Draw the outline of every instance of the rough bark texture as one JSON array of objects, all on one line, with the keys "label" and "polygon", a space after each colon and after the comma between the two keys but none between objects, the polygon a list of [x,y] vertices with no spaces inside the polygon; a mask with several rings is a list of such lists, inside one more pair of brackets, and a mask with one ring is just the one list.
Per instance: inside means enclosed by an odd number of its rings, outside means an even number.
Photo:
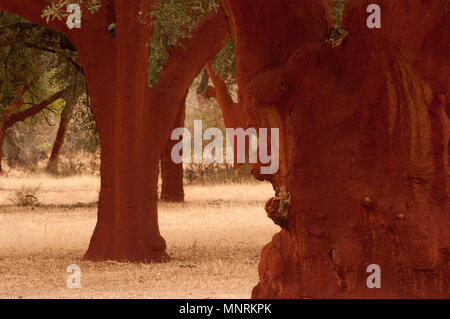
[{"label": "rough bark texture", "polygon": [[[444,1],[377,1],[382,9],[382,29],[366,28],[367,8],[371,1],[356,0],[347,2],[343,27],[350,32],[340,47],[333,47],[325,38],[331,25],[331,1],[307,1],[283,0],[270,2],[231,0],[223,0],[236,44],[237,76],[240,92],[240,105],[254,127],[279,127],[281,136],[279,174],[264,177],[272,182],[278,193],[266,206],[269,215],[284,227],[263,250],[259,269],[260,281],[251,294],[256,298],[366,298],[449,297],[450,206],[449,201],[449,122],[442,96],[448,93],[449,16]],[[381,265],[382,289],[369,289],[366,284],[368,264]],[[278,221],[284,216],[284,224]]]},{"label": "rough bark texture", "polygon": [[[166,245],[159,231],[157,212],[157,188],[159,161],[181,103],[189,86],[208,60],[214,57],[223,46],[228,33],[226,20],[222,11],[209,15],[192,33],[193,37],[182,41],[182,46],[171,49],[169,58],[165,65],[156,88],[147,88],[148,46],[152,31],[149,23],[139,19],[139,12],[148,12],[157,1],[116,1],[104,0],[100,11],[93,16],[84,11],[81,29],[68,29],[63,21],[53,20],[48,26],[66,34],[77,50],[87,81],[90,99],[97,125],[101,147],[101,184],[97,224],[84,259],[96,261],[112,259],[136,262],[157,262],[167,260]],[[41,18],[42,11],[46,4],[46,0],[0,0],[0,10],[6,10],[47,26]],[[108,25],[116,22],[116,34],[114,39],[108,31]]]},{"label": "rough bark texture", "polygon": [[[178,141],[172,141],[169,137],[169,139],[165,146],[163,154],[161,158],[161,177],[162,181],[161,192],[161,200],[167,202],[184,202],[183,173],[183,163],[176,164],[172,159],[171,156],[172,149]],[[186,107],[186,95],[181,103],[178,115],[175,122],[174,129],[184,127]]]}]

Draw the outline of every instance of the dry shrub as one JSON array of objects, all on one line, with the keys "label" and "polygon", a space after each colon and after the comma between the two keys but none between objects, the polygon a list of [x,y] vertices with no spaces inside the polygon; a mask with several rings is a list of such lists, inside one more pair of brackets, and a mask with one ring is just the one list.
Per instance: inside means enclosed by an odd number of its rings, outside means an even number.
[{"label": "dry shrub", "polygon": [[79,152],[78,154],[74,155],[62,156],[60,160],[59,166],[59,170],[58,175],[63,176],[90,175],[99,175],[100,165],[100,154],[98,153]]},{"label": "dry shrub", "polygon": [[217,184],[240,183],[256,182],[252,175],[249,165],[244,166],[235,170],[232,164],[223,163],[223,164],[214,163],[208,164],[204,163],[198,164],[194,163],[184,164],[184,178],[186,184]]},{"label": "dry shrub", "polygon": [[14,205],[23,207],[34,206],[38,204],[39,200],[37,196],[40,188],[40,185],[36,187],[26,186],[22,186],[21,189],[16,191],[10,198],[10,200]]}]

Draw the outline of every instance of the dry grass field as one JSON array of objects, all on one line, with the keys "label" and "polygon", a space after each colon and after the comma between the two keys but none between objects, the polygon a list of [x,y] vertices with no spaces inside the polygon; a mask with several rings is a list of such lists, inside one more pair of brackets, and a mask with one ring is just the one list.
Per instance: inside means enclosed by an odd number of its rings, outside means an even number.
[{"label": "dry grass field", "polygon": [[[279,229],[265,216],[264,203],[274,193],[270,184],[247,184],[196,186],[186,186],[186,204],[161,204],[159,211],[161,231],[166,240],[172,260],[166,264],[120,264],[112,262],[93,263],[79,261],[88,245],[96,220],[96,201],[98,194],[99,180],[95,177],[52,178],[47,176],[12,176],[0,178],[0,298],[249,298],[251,290],[258,281],[257,268],[261,249]],[[20,207],[12,204],[11,198],[23,188],[40,186],[35,195],[40,201],[37,207]],[[81,289],[67,289],[66,284],[67,274],[66,269],[69,264],[78,264],[82,270]]]}]

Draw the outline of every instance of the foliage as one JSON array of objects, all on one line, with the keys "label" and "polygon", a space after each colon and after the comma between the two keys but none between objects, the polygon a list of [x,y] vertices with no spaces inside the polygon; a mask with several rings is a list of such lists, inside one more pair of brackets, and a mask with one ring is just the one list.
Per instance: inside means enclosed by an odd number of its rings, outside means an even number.
[{"label": "foliage", "polygon": [[[95,122],[87,100],[84,75],[81,70],[76,52],[69,45],[61,47],[62,35],[17,16],[0,12],[0,116],[4,116],[4,111],[9,108],[19,88],[30,83],[30,88],[23,97],[23,105],[13,111],[20,112],[42,101],[57,92],[65,88],[70,88],[62,98],[67,101],[74,98],[79,102],[74,111],[75,125],[70,125],[69,138],[70,142],[69,151],[87,150],[94,152],[98,149],[98,141]],[[38,162],[46,157],[53,144],[60,114],[66,103],[60,99],[33,117],[27,119],[23,122],[18,123],[6,131],[5,152],[10,168],[19,165],[34,171]]]},{"label": "foliage", "polygon": [[236,82],[236,77],[235,68],[236,68],[235,53],[234,40],[231,36],[227,41],[224,47],[214,59],[214,70],[221,78],[225,80],[228,85],[234,85]]},{"label": "foliage", "polygon": [[[9,105],[16,96],[16,93],[20,86],[30,83],[30,82],[47,69],[49,60],[44,56],[34,56],[35,50],[24,45],[14,43],[13,45],[3,46],[0,47],[0,108],[3,113],[5,107]],[[9,25],[18,23],[23,20],[10,14],[2,14],[0,20],[0,30]]]},{"label": "foliage", "polygon": [[[55,34],[48,32],[45,28],[14,15],[5,13],[0,16],[0,31],[12,33],[10,41],[4,45],[0,46],[0,107],[3,111],[11,102],[16,96],[17,90],[24,85],[30,85],[30,89],[25,96],[24,107],[28,107],[33,104],[41,101],[53,93],[71,84],[71,75],[74,74],[72,63],[77,56],[72,52],[67,52],[65,49],[57,50],[46,45],[60,40],[54,38]],[[15,29],[11,26],[20,26],[25,24],[28,25],[26,36],[15,37]],[[35,44],[40,42],[40,46]]]},{"label": "foliage", "polygon": [[67,156],[63,156],[59,164],[59,170],[58,175],[66,177],[68,176],[83,175],[99,175],[100,165],[99,166],[100,160],[98,153],[86,153],[82,151],[79,151],[75,154],[68,154]]},{"label": "foliage", "polygon": [[152,87],[156,86],[157,84],[165,62],[169,57],[169,53],[170,47],[181,45],[179,40],[191,37],[191,32],[198,24],[201,20],[213,10],[217,10],[219,5],[217,0],[161,0],[151,13],[151,18],[153,22],[153,32],[149,46],[149,54],[148,59],[149,63],[148,80],[148,85]]},{"label": "foliage", "polygon": [[68,17],[69,14],[66,9],[68,4],[78,4],[81,6],[85,6],[89,13],[93,14],[101,9],[101,0],[45,0],[50,3],[43,11],[42,15],[41,15],[43,19],[46,19],[47,23],[56,19],[61,20]]},{"label": "foliage", "polygon": [[[21,167],[30,172],[37,172],[39,162],[48,158],[47,154],[51,149],[53,140],[49,137],[54,137],[56,126],[49,126],[43,117],[35,117],[24,122],[18,123],[13,127],[7,130],[4,145],[4,153],[9,168]],[[54,119],[48,118],[48,120],[56,122]]]},{"label": "foliage", "polygon": [[343,14],[345,6],[345,4],[347,0],[333,0],[333,6],[332,13],[336,23],[336,28],[333,28],[330,33],[330,38],[335,44],[339,44],[342,39],[346,36],[347,32],[343,28]]},{"label": "foliage", "polygon": [[76,153],[80,151],[85,151],[89,153],[96,153],[100,147],[99,139],[95,121],[92,111],[88,103],[88,98],[85,93],[80,99],[78,103],[75,107],[74,112],[72,117],[74,125],[70,126],[64,147],[64,151],[71,153]]},{"label": "foliage", "polygon": [[248,183],[256,181],[251,173],[250,165],[246,165],[240,168],[236,169],[230,164],[223,163],[223,164],[214,163],[208,164],[204,163],[200,164],[191,163],[184,165],[184,175],[185,183],[190,185],[193,184],[217,184],[240,183]]}]

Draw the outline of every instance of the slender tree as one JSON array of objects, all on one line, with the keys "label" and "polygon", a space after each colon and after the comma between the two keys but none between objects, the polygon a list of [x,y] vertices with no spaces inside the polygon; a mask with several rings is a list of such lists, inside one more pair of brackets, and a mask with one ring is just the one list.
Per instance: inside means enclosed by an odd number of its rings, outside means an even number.
[{"label": "slender tree", "polygon": [[[162,181],[161,190],[161,200],[167,202],[184,202],[183,169],[183,163],[175,163],[172,159],[171,153],[173,148],[177,142],[170,139],[166,144],[161,159],[161,177]],[[180,104],[180,108],[177,115],[174,126],[174,129],[184,127],[186,108],[186,94]]]},{"label": "slender tree", "polygon": [[[205,102],[204,98],[215,98],[219,103],[222,112],[226,127],[234,128],[243,127],[245,122],[242,117],[239,117],[239,106],[233,100],[228,89],[228,84],[223,78],[232,78],[234,84],[234,49],[232,45],[232,40],[228,39],[225,45],[215,58],[207,62],[205,68],[200,75],[200,81],[197,88],[197,96],[199,100]],[[161,176],[162,180],[161,195],[161,200],[168,202],[184,202],[183,174],[183,163],[175,164],[171,158],[171,152],[173,147],[177,142],[170,139],[166,145],[161,161]],[[177,116],[174,128],[184,127],[186,107],[184,99],[182,102],[182,108]],[[213,86],[208,85],[211,79]]]},{"label": "slender tree", "polygon": [[64,108],[63,106],[60,117],[60,121],[55,139],[47,166],[47,171],[50,173],[57,174],[59,166],[59,161],[62,150],[71,119],[72,119],[74,111],[76,105],[79,101],[80,96],[84,93],[84,84],[80,74],[75,73],[74,87],[73,85],[69,91],[68,89],[63,97],[65,102]]}]

